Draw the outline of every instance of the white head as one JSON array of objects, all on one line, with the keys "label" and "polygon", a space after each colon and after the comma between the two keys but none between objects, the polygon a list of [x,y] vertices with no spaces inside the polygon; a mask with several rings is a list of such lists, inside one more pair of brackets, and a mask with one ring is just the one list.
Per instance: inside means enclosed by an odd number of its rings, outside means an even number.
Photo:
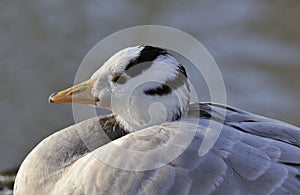
[{"label": "white head", "polygon": [[157,47],[147,46],[138,46],[124,49],[118,52],[105,62],[103,66],[95,72],[89,80],[61,92],[53,94],[50,98],[50,102],[70,102],[93,105],[102,108],[110,110],[116,114],[116,118],[124,127],[127,131],[133,131],[157,124],[167,121],[178,120],[181,116],[186,116],[190,97],[189,86],[186,73],[184,67],[179,64],[174,57],[165,50]]}]

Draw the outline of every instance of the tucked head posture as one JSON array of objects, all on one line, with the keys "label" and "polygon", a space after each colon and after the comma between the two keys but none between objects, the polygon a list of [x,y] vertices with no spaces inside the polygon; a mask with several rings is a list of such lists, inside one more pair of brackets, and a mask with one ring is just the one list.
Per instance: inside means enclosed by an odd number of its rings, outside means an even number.
[{"label": "tucked head posture", "polygon": [[174,57],[165,50],[157,47],[149,46],[138,46],[136,47],[130,47],[122,50],[113,55],[104,65],[93,74],[89,80],[68,89],[52,95],[49,100],[51,102],[70,102],[93,105],[102,108],[110,110],[116,114],[116,118],[127,131],[133,131],[164,122],[176,120],[183,116],[186,116],[190,98],[189,85],[187,79],[187,74],[184,67],[178,63]]},{"label": "tucked head posture", "polygon": [[[252,114],[239,109],[210,102],[200,102],[189,104],[189,86],[185,69],[164,49],[148,46],[137,46],[122,50],[111,57],[100,69],[95,72],[89,80],[78,85],[52,95],[48,101],[53,102],[71,102],[91,105],[111,110],[113,114],[91,118],[57,132],[42,141],[26,158],[22,164],[17,175],[14,188],[14,194],[135,194],[300,194],[300,129],[286,123]],[[217,136],[216,142],[211,146],[207,141]],[[216,135],[217,125],[222,127],[220,134]],[[199,152],[203,147],[209,150],[204,154]],[[181,116],[185,120],[177,121]]]}]

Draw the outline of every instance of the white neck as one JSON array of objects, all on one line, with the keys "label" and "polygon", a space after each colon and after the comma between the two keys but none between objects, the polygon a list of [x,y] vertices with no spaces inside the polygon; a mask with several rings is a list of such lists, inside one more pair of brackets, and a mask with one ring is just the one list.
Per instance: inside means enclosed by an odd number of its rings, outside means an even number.
[{"label": "white neck", "polygon": [[128,106],[124,106],[124,102],[120,102],[123,106],[117,106],[117,108],[112,111],[117,115],[116,119],[127,131],[131,132],[136,131],[141,129],[168,121],[176,120],[187,115],[188,102],[190,102],[186,100],[187,97],[182,98],[178,98],[175,94],[177,92],[173,92],[172,94],[164,96],[151,97],[143,95],[145,97],[141,98],[136,96],[131,96]]}]

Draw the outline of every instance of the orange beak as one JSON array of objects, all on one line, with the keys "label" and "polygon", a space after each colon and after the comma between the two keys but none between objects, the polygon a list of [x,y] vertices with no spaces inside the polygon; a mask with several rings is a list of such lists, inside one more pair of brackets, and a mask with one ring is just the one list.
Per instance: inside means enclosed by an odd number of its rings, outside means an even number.
[{"label": "orange beak", "polygon": [[92,89],[95,82],[95,80],[88,80],[79,84],[59,92],[55,93],[52,94],[49,98],[49,103],[75,103],[79,104],[96,105],[96,101],[97,102],[100,100],[98,98],[93,96],[91,92],[92,92]]}]

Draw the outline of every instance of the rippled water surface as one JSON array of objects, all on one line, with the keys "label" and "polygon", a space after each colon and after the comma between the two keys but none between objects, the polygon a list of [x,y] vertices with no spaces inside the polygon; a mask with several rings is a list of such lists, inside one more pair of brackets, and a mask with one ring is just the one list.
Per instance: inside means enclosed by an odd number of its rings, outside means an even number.
[{"label": "rippled water surface", "polygon": [[[2,0],[0,4],[0,122],[0,170],[7,169],[18,165],[33,147],[44,138],[56,131],[74,123],[72,113],[71,106],[62,104],[52,105],[47,103],[48,96],[55,91],[71,86],[78,67],[83,57],[95,44],[106,36],[127,27],[148,24],[156,24],[174,27],[189,33],[203,43],[211,53],[222,71],[226,86],[229,104],[240,107],[249,111],[289,122],[296,125],[300,125],[300,80],[299,76],[300,70],[300,1],[295,0],[289,1],[248,0],[244,1],[232,0],[223,1],[209,0],[152,1],[124,0],[101,1],[93,0],[78,1],[64,0],[22,0],[16,1]],[[202,100],[209,100],[205,94]]]}]

